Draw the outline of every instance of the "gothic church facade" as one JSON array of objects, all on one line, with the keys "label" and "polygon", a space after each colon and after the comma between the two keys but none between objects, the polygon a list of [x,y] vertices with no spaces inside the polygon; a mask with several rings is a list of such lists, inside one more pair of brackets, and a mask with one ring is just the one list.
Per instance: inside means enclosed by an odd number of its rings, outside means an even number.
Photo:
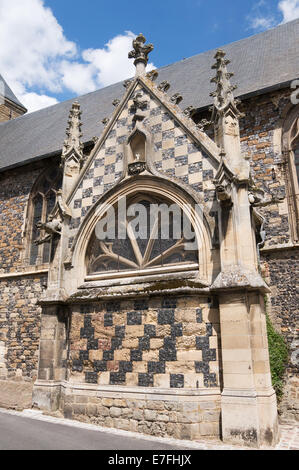
[{"label": "gothic church facade", "polygon": [[[265,313],[285,336],[290,352],[284,401],[285,414],[298,418],[298,389],[296,277],[298,270],[298,203],[299,107],[292,86],[299,73],[297,56],[299,20],[226,47],[227,56],[222,48],[146,74],[146,66],[152,47],[141,34],[135,39],[129,57],[135,60],[136,78],[29,115],[7,86],[1,111],[0,142],[0,380],[31,379],[33,386],[32,405],[49,411],[60,410],[68,417],[143,433],[187,439],[215,438],[252,445],[275,445],[279,436],[277,402],[271,379]],[[163,237],[159,213],[153,216],[149,209],[163,205],[166,211],[174,206],[179,209],[179,227],[187,220],[195,237],[190,250],[184,233],[175,238],[174,217],[169,219],[169,236]],[[112,212],[120,222],[105,240],[98,237],[98,227],[108,227]],[[136,228],[131,206],[143,207],[148,226]],[[236,79],[240,101],[236,99],[227,55],[237,67]]]}]

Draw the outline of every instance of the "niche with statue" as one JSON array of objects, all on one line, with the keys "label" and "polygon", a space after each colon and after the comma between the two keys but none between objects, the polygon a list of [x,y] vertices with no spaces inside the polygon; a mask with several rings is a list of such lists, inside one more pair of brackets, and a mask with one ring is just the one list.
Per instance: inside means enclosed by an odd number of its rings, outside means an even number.
[{"label": "niche with statue", "polygon": [[134,175],[139,174],[146,170],[146,137],[141,131],[137,130],[132,136],[129,140],[128,171],[129,175]]}]

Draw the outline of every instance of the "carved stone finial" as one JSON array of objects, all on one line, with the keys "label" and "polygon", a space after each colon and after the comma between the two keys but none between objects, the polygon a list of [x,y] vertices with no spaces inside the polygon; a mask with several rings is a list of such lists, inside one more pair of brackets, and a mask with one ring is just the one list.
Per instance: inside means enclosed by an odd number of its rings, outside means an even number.
[{"label": "carved stone finial", "polygon": [[174,94],[171,98],[171,101],[175,103],[175,104],[179,104],[183,99],[182,95],[179,93]]},{"label": "carved stone finial", "polygon": [[62,163],[68,158],[68,156],[74,153],[77,159],[81,164],[84,159],[83,152],[83,145],[80,140],[82,136],[81,129],[82,125],[81,120],[81,113],[79,101],[75,101],[73,104],[69,114],[68,125],[66,132],[67,137],[64,143],[62,153]]},{"label": "carved stone finial", "polygon": [[214,122],[218,114],[223,115],[226,111],[230,106],[237,117],[241,117],[241,113],[237,110],[237,104],[234,98],[233,91],[238,87],[234,85],[231,85],[230,78],[234,76],[234,74],[227,71],[227,66],[231,62],[227,59],[225,59],[226,53],[222,50],[218,50],[215,56],[216,62],[211,68],[216,70],[216,76],[210,81],[216,84],[216,91],[212,92],[210,96],[214,97],[214,103],[212,115],[212,121]]},{"label": "carved stone finial", "polygon": [[128,89],[131,84],[133,81],[132,79],[129,79],[125,80],[123,84],[124,88]]},{"label": "carved stone finial", "polygon": [[211,126],[212,122],[207,120],[208,119],[202,119],[197,125],[198,128],[201,132],[205,132],[205,129],[209,128]]},{"label": "carved stone finial", "polygon": [[102,121],[103,125],[106,127],[108,124],[110,120],[109,118],[105,117]]},{"label": "carved stone finial", "polygon": [[162,81],[158,87],[159,90],[163,92],[167,92],[169,89],[171,85],[170,86],[169,82],[165,81]]},{"label": "carved stone finial", "polygon": [[146,75],[146,77],[150,79],[151,81],[155,81],[158,78],[159,74],[157,70],[153,70],[149,72]]},{"label": "carved stone finial", "polygon": [[148,61],[148,55],[155,47],[151,44],[145,45],[146,39],[141,32],[137,37],[137,38],[133,40],[133,49],[128,56],[130,59],[133,58],[135,59],[134,64],[136,68],[136,76],[144,75],[145,71]]},{"label": "carved stone finial", "polygon": [[184,115],[188,117],[192,117],[192,115],[195,110],[196,109],[192,106],[187,107],[184,111],[183,110]]}]

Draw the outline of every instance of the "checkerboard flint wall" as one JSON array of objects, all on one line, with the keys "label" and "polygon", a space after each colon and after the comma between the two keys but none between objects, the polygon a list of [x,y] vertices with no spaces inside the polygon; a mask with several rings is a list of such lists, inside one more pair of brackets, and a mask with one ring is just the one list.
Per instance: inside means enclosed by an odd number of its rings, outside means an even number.
[{"label": "checkerboard flint wall", "polygon": [[[147,116],[143,122],[146,129],[152,136],[154,144],[154,164],[158,172],[176,181],[179,185],[183,182],[187,187],[196,191],[211,209],[216,195],[212,182],[217,170],[216,166],[211,159],[191,138],[160,102],[144,90],[144,97],[148,99]],[[131,107],[134,101],[130,98],[126,105],[108,134],[100,149],[90,164],[73,197],[70,205],[72,212],[70,246],[77,231],[91,207],[109,190],[114,187],[121,177],[124,167],[124,145],[133,128]]]},{"label": "checkerboard flint wall", "polygon": [[219,386],[218,344],[219,320],[218,308],[211,304],[212,300],[198,297],[177,298],[169,297],[159,297],[150,299],[113,302],[103,302],[74,308],[72,321],[69,369],[71,382],[83,382],[92,384],[171,388],[211,388]]}]

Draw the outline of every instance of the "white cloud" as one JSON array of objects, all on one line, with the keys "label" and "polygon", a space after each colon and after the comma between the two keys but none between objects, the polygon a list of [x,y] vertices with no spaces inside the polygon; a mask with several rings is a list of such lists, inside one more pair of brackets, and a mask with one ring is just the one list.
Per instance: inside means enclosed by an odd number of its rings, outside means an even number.
[{"label": "white cloud", "polygon": [[[91,64],[95,71],[98,84],[102,86],[107,86],[113,83],[126,79],[135,75],[135,68],[132,60],[128,60],[128,54],[132,49],[132,42],[136,35],[130,31],[126,31],[125,35],[118,35],[107,43],[103,49],[89,49],[84,51],[82,55],[83,59]],[[155,66],[150,62],[147,67],[148,71],[152,70]]]},{"label": "white cloud", "polygon": [[46,95],[42,95],[32,92],[28,92],[30,93],[26,93],[22,94],[22,104],[31,112],[33,112],[43,108],[51,106],[58,103],[57,99]]},{"label": "white cloud", "polygon": [[82,56],[85,61],[91,63],[96,71],[97,81],[104,86],[111,84],[135,75],[135,68],[132,61],[128,61],[128,54],[131,49],[132,51],[132,40],[137,36],[128,30],[125,35],[121,35],[117,36],[108,42],[103,49],[89,49],[83,52]]},{"label": "white cloud", "polygon": [[60,71],[62,78],[62,82],[65,88],[79,95],[94,91],[97,87],[94,79],[94,75],[95,71],[93,66],[88,64],[84,64],[76,62],[72,62],[64,60],[60,65]]},{"label": "white cloud", "polygon": [[[45,7],[42,0],[0,0],[0,43],[6,47],[0,47],[0,69],[8,83],[22,101],[26,95],[27,106],[31,109],[31,98],[34,109],[37,102],[35,93],[31,93],[31,88],[36,87],[49,92],[57,92],[61,90],[60,80],[55,66],[61,57],[73,58],[77,51],[75,43],[67,40],[64,35],[61,27],[53,15],[50,9]],[[40,103],[47,103],[44,95]]]},{"label": "white cloud", "polygon": [[276,20],[272,17],[256,17],[250,19],[250,29],[253,29],[257,31],[260,31],[268,29],[276,25]]},{"label": "white cloud", "polygon": [[[76,44],[66,38],[62,28],[50,9],[45,6],[44,0],[0,0],[0,44],[6,45],[0,49],[0,71],[18,98],[31,111],[57,103],[56,94],[67,91],[79,95],[90,92],[102,87],[133,76],[136,72],[132,62],[128,58],[128,53],[132,48],[132,39],[137,36],[132,32],[128,31],[109,40],[103,48],[83,50],[80,54]],[[149,64],[148,69],[154,68],[153,64]]]},{"label": "white cloud", "polygon": [[282,12],[283,16],[283,23],[299,18],[299,0],[282,0],[281,2],[280,0],[278,7],[281,12]]},{"label": "white cloud", "polygon": [[[299,18],[299,0],[282,0],[278,2],[277,7],[277,11],[273,11],[269,4],[265,0],[261,0],[256,3],[252,7],[250,15],[248,15],[247,20],[249,24],[249,28],[257,32],[259,31],[263,31],[276,26],[279,24],[283,23]],[[281,13],[283,18],[281,23]]]},{"label": "white cloud", "polygon": [[247,29],[251,29],[257,32],[262,31],[270,28],[276,25],[276,19],[273,14],[272,10],[270,10],[268,5],[265,0],[260,0],[253,5],[251,9],[251,13],[247,16],[247,20],[249,24],[249,28]]}]

